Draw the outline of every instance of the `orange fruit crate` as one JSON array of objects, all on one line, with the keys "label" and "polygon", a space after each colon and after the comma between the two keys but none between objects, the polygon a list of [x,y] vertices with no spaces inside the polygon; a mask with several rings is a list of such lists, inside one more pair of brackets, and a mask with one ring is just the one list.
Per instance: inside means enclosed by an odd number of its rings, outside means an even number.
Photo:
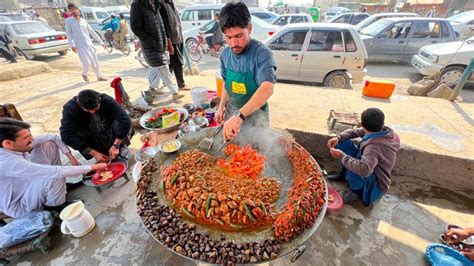
[{"label": "orange fruit crate", "polygon": [[389,80],[379,79],[369,79],[365,81],[365,82],[362,94],[369,97],[384,98],[390,98],[395,88],[395,82]]}]

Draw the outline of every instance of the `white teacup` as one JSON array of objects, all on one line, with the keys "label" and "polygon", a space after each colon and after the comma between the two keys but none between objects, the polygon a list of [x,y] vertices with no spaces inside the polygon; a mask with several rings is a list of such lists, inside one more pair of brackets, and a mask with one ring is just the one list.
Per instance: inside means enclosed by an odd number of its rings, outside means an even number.
[{"label": "white teacup", "polygon": [[93,229],[95,225],[95,221],[91,214],[86,210],[83,201],[78,201],[68,206],[61,211],[60,215],[60,219],[63,220],[61,227],[61,232],[64,234],[71,234],[75,237],[81,237],[87,235]]}]

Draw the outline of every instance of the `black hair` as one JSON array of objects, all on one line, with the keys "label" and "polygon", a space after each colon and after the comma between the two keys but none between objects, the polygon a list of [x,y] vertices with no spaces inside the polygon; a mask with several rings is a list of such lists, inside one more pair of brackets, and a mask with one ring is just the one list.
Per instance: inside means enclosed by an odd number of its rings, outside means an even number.
[{"label": "black hair", "polygon": [[249,24],[251,20],[251,16],[249,10],[246,5],[242,2],[228,2],[221,10],[219,16],[219,24],[222,31],[229,28],[235,27],[246,28]]},{"label": "black hair", "polygon": [[77,9],[77,6],[73,3],[69,3],[67,6],[68,10],[71,9]]},{"label": "black hair", "polygon": [[11,118],[2,117],[1,119],[0,117],[0,147],[4,148],[3,147],[2,144],[4,140],[10,140],[15,141],[17,136],[16,135],[19,131],[25,129],[29,129],[31,125],[27,123],[22,121]]},{"label": "black hair", "polygon": [[112,19],[116,17],[113,13],[112,15],[109,16],[112,18]]},{"label": "black hair", "polygon": [[383,129],[385,116],[383,112],[380,109],[376,108],[367,108],[361,115],[361,121],[362,127],[369,131],[373,132],[377,132]]},{"label": "black hair", "polygon": [[93,90],[88,89],[80,92],[77,97],[77,101],[79,105],[83,108],[87,110],[93,110],[97,108],[99,106],[100,102],[100,94],[97,92]]},{"label": "black hair", "polygon": [[119,16],[120,19],[124,19],[124,14],[122,13],[120,13]]}]

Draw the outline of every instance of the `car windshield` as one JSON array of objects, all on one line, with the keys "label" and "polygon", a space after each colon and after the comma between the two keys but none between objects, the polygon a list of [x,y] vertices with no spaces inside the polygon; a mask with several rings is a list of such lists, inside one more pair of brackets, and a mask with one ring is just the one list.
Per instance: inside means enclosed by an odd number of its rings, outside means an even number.
[{"label": "car windshield", "polygon": [[472,11],[468,12],[465,12],[452,16],[448,18],[449,21],[458,22],[466,22],[472,20],[473,16],[474,16],[474,12]]},{"label": "car windshield", "polygon": [[23,35],[39,33],[53,31],[53,29],[43,23],[38,21],[39,22],[32,22],[18,23],[12,24],[12,26],[15,32],[19,35]]},{"label": "car windshield", "polygon": [[283,26],[288,24],[289,20],[289,16],[281,16],[281,17],[274,21],[273,24],[279,26]]},{"label": "car windshield", "polygon": [[372,36],[374,36],[381,32],[383,30],[389,25],[393,22],[392,21],[384,19],[382,19],[368,26],[361,31],[361,34]]},{"label": "car windshield", "polygon": [[96,12],[95,12],[98,19],[101,20],[105,19],[110,17],[110,14],[108,12],[98,11]]},{"label": "car windshield", "polygon": [[355,27],[357,30],[361,30],[363,29],[372,23],[376,18],[377,17],[371,16],[368,17],[357,24],[356,23]]},{"label": "car windshield", "polygon": [[211,20],[200,28],[200,31],[206,31],[212,28],[215,22],[215,20]]},{"label": "car windshield", "polygon": [[262,20],[257,17],[252,15],[251,20],[252,24],[258,26],[262,28],[263,27],[268,27],[269,24],[266,22]]}]

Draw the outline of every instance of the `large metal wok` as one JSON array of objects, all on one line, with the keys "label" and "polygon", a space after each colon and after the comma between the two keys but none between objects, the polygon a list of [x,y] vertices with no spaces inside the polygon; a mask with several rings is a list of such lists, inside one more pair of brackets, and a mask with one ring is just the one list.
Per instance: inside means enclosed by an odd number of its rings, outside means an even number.
[{"label": "large metal wok", "polygon": [[[293,168],[281,144],[278,140],[286,135],[270,129],[247,127],[243,127],[237,138],[232,142],[241,145],[249,144],[256,149],[266,157],[265,170],[264,175],[270,177],[275,177],[281,184],[280,198],[277,202],[277,209],[281,210],[287,200],[292,181]],[[326,211],[328,199],[327,185],[325,184],[324,205],[312,228],[306,230],[298,236],[289,242],[282,243],[278,256],[282,257],[295,250],[294,259],[296,259],[303,253],[305,248],[303,245],[317,229],[322,221]],[[198,144],[203,138],[211,136],[214,132],[215,128],[206,128],[206,129],[186,135],[180,138],[182,146],[178,152],[173,154],[165,154],[161,152],[157,153],[154,157],[157,163],[158,169],[163,165],[170,165],[180,153],[191,149],[198,148]],[[272,229],[256,232],[229,232],[213,230],[197,225],[198,230],[203,233],[215,238],[225,237],[226,239],[237,243],[258,241],[263,241],[268,238],[275,237]],[[152,181],[148,187],[148,191],[158,191],[159,202],[169,205],[163,194],[159,191],[158,184],[160,180],[158,170],[153,175]],[[206,152],[217,157],[224,157],[223,152],[217,152],[223,142],[222,134],[218,134],[211,150]],[[185,256],[184,257],[197,262],[202,262]],[[151,231],[146,230],[156,239]],[[170,249],[175,254],[182,255]]]}]

